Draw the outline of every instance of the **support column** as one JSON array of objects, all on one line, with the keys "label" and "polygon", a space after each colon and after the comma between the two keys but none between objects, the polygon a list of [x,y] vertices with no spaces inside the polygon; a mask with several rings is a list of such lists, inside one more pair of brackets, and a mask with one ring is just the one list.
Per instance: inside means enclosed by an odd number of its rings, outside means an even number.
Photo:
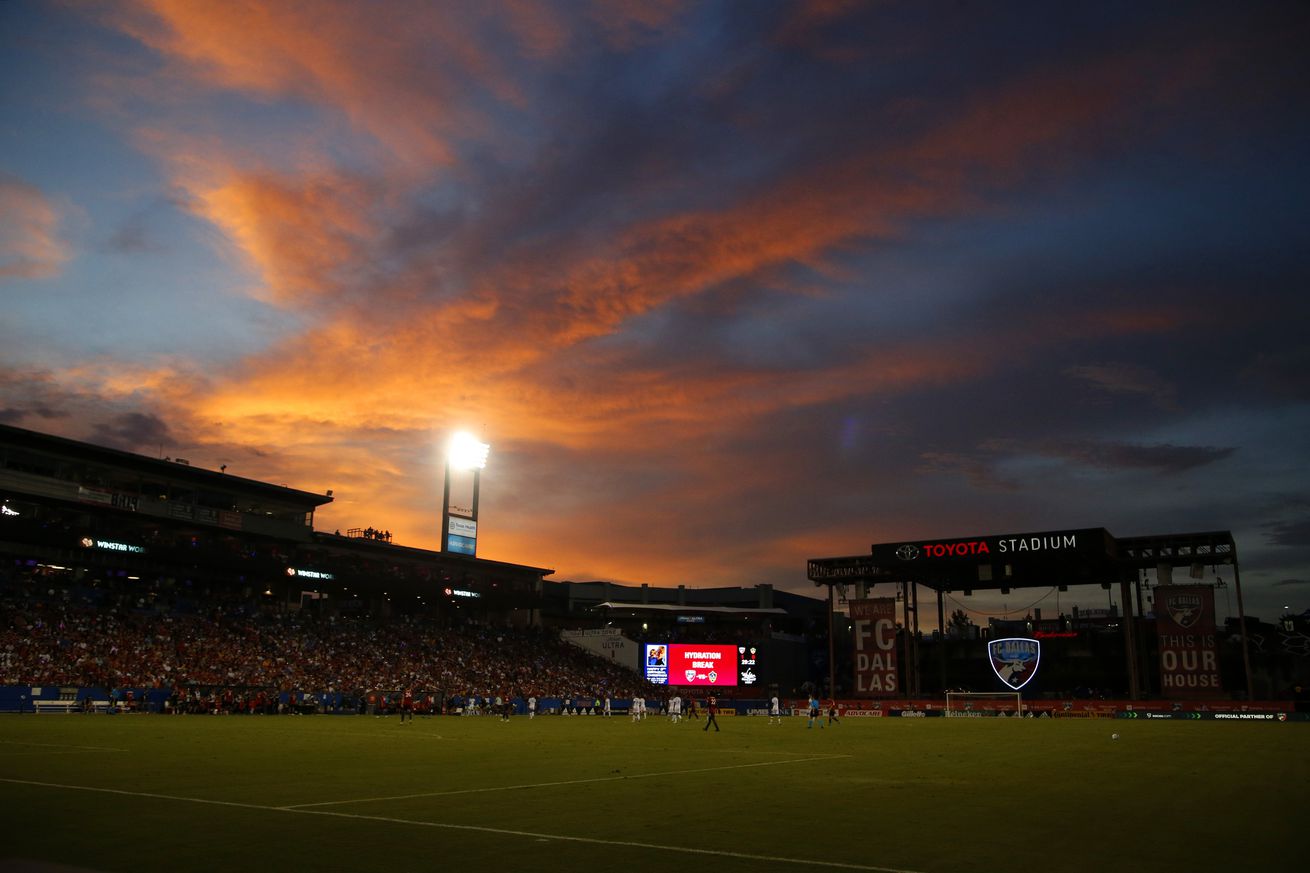
[{"label": "support column", "polygon": [[1121,574],[1120,582],[1121,602],[1124,608],[1121,623],[1123,631],[1125,650],[1125,661],[1128,669],[1129,689],[1129,698],[1135,701],[1140,699],[1140,694],[1135,635],[1135,611],[1133,607],[1132,587],[1126,575]]},{"label": "support column", "polygon": [[[1143,697],[1150,697],[1152,693],[1152,683],[1150,677],[1158,674],[1158,670],[1153,670],[1149,658],[1148,648],[1141,634],[1135,634],[1136,650],[1137,655],[1139,691]],[[1145,599],[1143,595],[1142,580],[1142,570],[1135,570],[1135,575],[1137,603],[1135,628],[1144,628],[1145,610]]]},{"label": "support column", "polygon": [[913,631],[910,619],[911,604],[910,600],[909,581],[904,579],[899,582],[901,591],[902,611],[902,655],[901,659],[904,665],[904,681],[903,686],[908,697],[913,697],[917,678],[914,659]]},{"label": "support column", "polygon": [[913,619],[913,633],[912,642],[914,662],[914,696],[919,697],[922,693],[921,685],[920,656],[920,627],[918,615],[917,592],[919,586],[917,580],[911,582]]},{"label": "support column", "polygon": [[1246,697],[1248,701],[1254,699],[1253,677],[1251,665],[1242,591],[1240,583],[1240,575],[1236,558],[1234,557],[1233,569],[1235,586],[1237,595],[1239,624],[1241,637],[1244,673],[1246,684]]},{"label": "support column", "polygon": [[937,588],[937,611],[939,627],[939,687],[944,692],[947,687],[947,639],[944,621],[944,595],[942,589]]},{"label": "support column", "polygon": [[830,696],[835,699],[836,695],[835,678],[835,648],[834,627],[835,621],[834,617],[835,609],[835,586],[829,582],[828,589],[828,632],[829,692]]}]

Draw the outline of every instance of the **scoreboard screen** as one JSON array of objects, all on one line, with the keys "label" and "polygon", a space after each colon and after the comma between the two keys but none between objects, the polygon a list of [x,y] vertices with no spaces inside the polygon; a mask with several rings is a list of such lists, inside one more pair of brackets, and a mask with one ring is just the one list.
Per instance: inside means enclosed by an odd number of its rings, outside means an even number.
[{"label": "scoreboard screen", "polygon": [[649,682],[676,686],[729,687],[754,684],[758,679],[756,672],[756,647],[716,644],[684,644],[646,643],[643,650],[645,676]]}]

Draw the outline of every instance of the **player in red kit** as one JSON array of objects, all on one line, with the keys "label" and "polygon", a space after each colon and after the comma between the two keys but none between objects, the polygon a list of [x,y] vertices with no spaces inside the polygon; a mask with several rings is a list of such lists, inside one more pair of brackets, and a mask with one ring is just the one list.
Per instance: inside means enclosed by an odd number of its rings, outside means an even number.
[{"label": "player in red kit", "polygon": [[707,714],[706,726],[702,729],[707,732],[709,727],[712,723],[717,733],[720,729],[716,717],[718,709],[716,698],[712,695],[708,700],[706,709]]}]

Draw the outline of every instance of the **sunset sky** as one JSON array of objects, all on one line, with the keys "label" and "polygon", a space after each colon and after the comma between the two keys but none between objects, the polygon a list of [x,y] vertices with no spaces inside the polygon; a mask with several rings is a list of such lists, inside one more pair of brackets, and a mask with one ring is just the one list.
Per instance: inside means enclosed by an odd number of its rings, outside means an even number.
[{"label": "sunset sky", "polygon": [[[102,3],[0,2],[0,422],[336,495],[316,526],[388,528],[402,545],[439,546],[442,442],[465,427],[493,446],[482,482],[479,556],[556,569],[554,578],[700,587],[765,583],[810,594],[806,559],[866,552],[877,541],[1099,527],[1121,536],[1231,529],[1237,539],[1248,612],[1267,618],[1310,607],[1310,32],[1305,3],[670,2],[666,0],[429,2],[120,0]],[[981,615],[1029,606],[998,595],[960,602]],[[1099,588],[1061,602],[1105,605]]]}]

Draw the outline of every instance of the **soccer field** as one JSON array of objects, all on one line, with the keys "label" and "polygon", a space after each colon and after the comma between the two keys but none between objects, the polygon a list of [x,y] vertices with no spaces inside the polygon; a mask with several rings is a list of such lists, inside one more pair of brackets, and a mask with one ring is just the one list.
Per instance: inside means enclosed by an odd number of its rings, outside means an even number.
[{"label": "soccer field", "polygon": [[0,716],[0,869],[189,870],[274,869],[288,870],[583,869],[762,871],[793,869],[944,871],[1275,870],[1296,867],[1310,793],[1310,728],[1303,724],[1027,719],[869,719],[809,730],[804,719],[724,718],[720,734],[653,716],[638,725],[623,717],[429,718],[402,725],[394,717]]}]

